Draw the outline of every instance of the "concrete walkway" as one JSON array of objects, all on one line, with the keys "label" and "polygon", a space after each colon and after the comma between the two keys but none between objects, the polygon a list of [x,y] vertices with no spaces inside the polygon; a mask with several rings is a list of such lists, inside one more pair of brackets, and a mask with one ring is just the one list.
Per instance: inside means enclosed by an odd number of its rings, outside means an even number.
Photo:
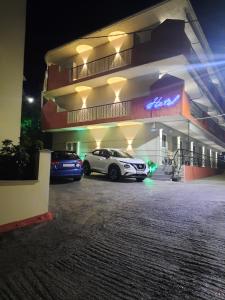
[{"label": "concrete walkway", "polygon": [[0,299],[86,299],[156,299],[177,300],[192,299],[225,300],[225,187],[222,177],[207,179],[192,183],[160,182],[147,179],[143,184],[130,181],[116,183],[112,183],[100,175],[84,179],[80,182],[65,182],[51,186],[51,210],[55,216],[54,221],[13,232],[0,237]]},{"label": "concrete walkway", "polygon": [[204,178],[190,182],[193,184],[200,184],[198,183],[204,184],[202,183],[209,184],[221,184],[225,185],[225,173],[218,175],[205,178]]}]

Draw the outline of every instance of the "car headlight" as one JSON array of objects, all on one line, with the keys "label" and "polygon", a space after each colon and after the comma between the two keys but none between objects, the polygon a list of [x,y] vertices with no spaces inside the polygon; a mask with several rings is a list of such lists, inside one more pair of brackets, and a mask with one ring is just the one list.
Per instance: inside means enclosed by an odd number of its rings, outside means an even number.
[{"label": "car headlight", "polygon": [[128,164],[124,164],[124,168],[129,168],[132,167]]}]

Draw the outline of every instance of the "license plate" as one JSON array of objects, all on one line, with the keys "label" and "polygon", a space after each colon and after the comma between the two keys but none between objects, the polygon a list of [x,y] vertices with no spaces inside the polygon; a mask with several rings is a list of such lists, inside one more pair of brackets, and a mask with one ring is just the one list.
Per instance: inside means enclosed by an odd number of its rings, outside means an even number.
[{"label": "license plate", "polygon": [[74,167],[74,164],[68,164],[64,163],[63,166],[64,167]]},{"label": "license plate", "polygon": [[137,174],[144,174],[144,172],[142,171],[137,171]]}]

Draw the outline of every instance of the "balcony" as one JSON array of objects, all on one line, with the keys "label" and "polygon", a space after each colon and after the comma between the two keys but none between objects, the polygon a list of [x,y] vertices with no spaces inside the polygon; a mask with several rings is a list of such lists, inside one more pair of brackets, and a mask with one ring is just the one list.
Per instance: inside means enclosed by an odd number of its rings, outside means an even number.
[{"label": "balcony", "polygon": [[88,63],[86,64],[81,65],[71,69],[70,74],[70,82],[73,82],[77,80],[85,78],[102,73],[127,66],[131,64],[132,49],[128,49],[121,52],[113,54]]},{"label": "balcony", "polygon": [[131,102],[129,101],[125,101],[123,102],[115,103],[104,105],[91,107],[77,110],[71,111],[67,113],[67,124],[88,122],[112,119],[124,117],[126,117],[130,115]]},{"label": "balcony", "polygon": [[113,72],[129,68],[164,59],[182,54],[189,54],[190,50],[190,43],[184,31],[184,22],[177,20],[167,20],[161,24],[150,32],[147,31],[142,33],[135,34],[133,38],[134,43],[133,47],[111,55],[71,68],[63,68],[58,65],[51,65],[48,70],[47,91],[49,91],[69,85],[98,76],[102,76]]},{"label": "balcony", "polygon": [[89,79],[93,77],[106,74],[106,73],[125,68],[132,64],[132,60],[133,48],[131,48],[120,52],[86,63],[73,68],[66,68],[62,69],[57,65],[53,65],[49,67],[48,73],[47,90],[53,90],[65,86],[73,84],[80,81]]},{"label": "balcony", "polygon": [[185,98],[183,98],[174,106],[153,110],[146,110],[145,108],[149,101],[149,97],[143,97],[125,101],[119,102],[96,106],[69,111],[57,112],[57,105],[52,101],[48,101],[44,106],[42,110],[42,126],[44,130],[61,130],[66,128],[70,128],[107,123],[112,123],[124,121],[129,121],[149,119],[155,118],[156,119],[162,118],[162,123],[164,118],[168,118],[172,117],[171,122],[171,127],[174,116],[179,116],[184,118],[199,127],[207,131],[224,143],[225,137],[225,131],[212,119],[200,119],[203,118],[208,117],[208,114],[201,109],[198,105],[193,102],[187,104],[190,110],[188,108],[188,113],[183,114],[183,109],[186,104]]},{"label": "balcony", "polygon": [[[191,104],[191,115],[198,119],[198,121],[201,125],[204,128],[214,135],[219,139],[224,142],[225,140],[225,131],[220,127],[218,123],[214,120],[196,104],[192,101]],[[202,118],[207,118],[205,119],[200,119]]]},{"label": "balcony", "polygon": [[154,118],[177,115],[181,114],[182,108],[182,100],[175,106],[170,107],[157,110],[146,110],[145,107],[149,100],[148,96],[131,100],[119,102],[96,106],[75,110],[71,111],[67,111],[57,112],[57,105],[52,101],[48,101],[44,106],[42,110],[42,126],[44,130],[54,130],[73,127],[85,126],[95,124],[109,123],[125,121],[130,121],[143,119],[148,118]]},{"label": "balcony", "polygon": [[[193,77],[199,86],[204,92],[210,100],[212,98],[211,95],[212,95],[216,102],[224,112],[225,110],[225,104],[224,99],[221,95],[219,91],[217,86],[213,83],[206,67],[199,59],[192,47],[191,50],[190,55],[187,56],[187,58],[192,65],[194,70],[198,75],[202,82],[202,84],[197,77],[193,74]],[[193,72],[190,70],[191,75]]]}]

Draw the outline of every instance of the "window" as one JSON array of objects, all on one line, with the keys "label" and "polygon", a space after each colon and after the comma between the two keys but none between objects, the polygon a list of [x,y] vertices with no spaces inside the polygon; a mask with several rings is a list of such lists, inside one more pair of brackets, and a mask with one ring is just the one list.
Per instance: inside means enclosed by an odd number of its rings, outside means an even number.
[{"label": "window", "polygon": [[79,156],[77,155],[75,155],[77,154],[73,152],[61,151],[54,151],[52,154],[52,160],[74,160],[79,159]]},{"label": "window", "polygon": [[77,142],[67,142],[66,145],[66,150],[68,151],[72,151],[77,152]]},{"label": "window", "polygon": [[96,150],[91,153],[94,155],[99,156],[100,154],[100,150]]},{"label": "window", "polygon": [[162,147],[166,148],[167,146],[167,137],[164,133],[162,136]]},{"label": "window", "polygon": [[120,158],[133,158],[131,155],[123,151],[114,150],[110,150],[110,156]]},{"label": "window", "polygon": [[109,152],[107,150],[103,149],[104,150],[100,150],[100,152],[99,156],[105,157],[109,156]]}]

